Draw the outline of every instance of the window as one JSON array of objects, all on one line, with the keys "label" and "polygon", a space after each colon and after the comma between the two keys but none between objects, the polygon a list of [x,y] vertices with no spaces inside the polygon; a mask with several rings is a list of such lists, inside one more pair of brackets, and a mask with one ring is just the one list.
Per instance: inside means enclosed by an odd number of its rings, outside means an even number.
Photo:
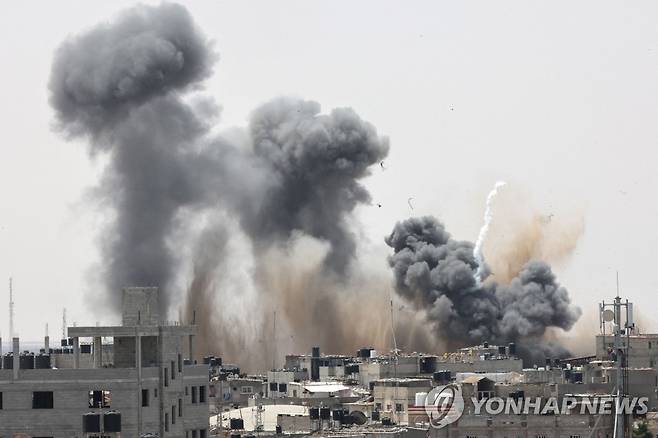
[{"label": "window", "polygon": [[3,400],[2,396],[3,394],[1,391],[0,394],[0,409],[3,409]]},{"label": "window", "polygon": [[197,430],[193,430],[192,433],[192,438],[198,438]]},{"label": "window", "polygon": [[202,429],[200,430],[199,431],[199,437],[202,438],[207,438],[207,431],[206,429]]},{"label": "window", "polygon": [[93,390],[88,392],[89,402],[89,408],[109,408],[111,403],[111,396],[110,391],[106,390]]},{"label": "window", "polygon": [[169,415],[170,414],[166,413],[164,415],[165,425],[164,423],[165,429],[165,431],[169,431]]},{"label": "window", "polygon": [[205,403],[206,401],[206,386],[202,386],[199,386],[199,402],[201,403]]},{"label": "window", "polygon": [[242,386],[240,389],[240,394],[252,394],[253,392],[253,387],[249,386]]},{"label": "window", "polygon": [[570,435],[570,438],[581,438],[581,435],[579,434],[574,434]]},{"label": "window", "polygon": [[177,406],[173,405],[171,407],[171,421],[172,425],[175,424],[176,420],[176,407]]},{"label": "window", "polygon": [[177,356],[178,368],[178,372],[181,373],[182,373],[182,356],[179,352]]},{"label": "window", "polygon": [[181,417],[183,416],[183,405],[182,398],[179,398],[178,401],[178,416]]},{"label": "window", "polygon": [[37,391],[33,392],[32,407],[34,409],[53,409],[53,391]]},{"label": "window", "polygon": [[158,390],[156,387],[154,390],[154,398],[157,398],[158,396]]},{"label": "window", "polygon": [[173,361],[171,361],[171,367],[170,365],[171,373],[171,379],[174,380],[175,378],[175,362]]},{"label": "window", "polygon": [[185,395],[188,396],[189,394],[189,387],[186,386],[185,389]]},{"label": "window", "polygon": [[276,382],[271,382],[270,381],[269,386],[270,391],[276,391],[278,390],[278,386]]},{"label": "window", "polygon": [[193,386],[191,392],[191,403],[197,403],[197,387],[195,386]]},{"label": "window", "polygon": [[168,368],[165,368],[163,369],[164,373],[164,385],[166,388],[169,384]]},{"label": "window", "polygon": [[148,407],[149,405],[149,390],[147,389],[142,389],[142,395],[141,406],[144,407]]},{"label": "window", "polygon": [[403,410],[403,405],[400,403],[396,403],[396,412],[402,412]]},{"label": "window", "polygon": [[648,341],[648,348],[651,349],[652,348],[652,344],[651,341]]},{"label": "window", "polygon": [[376,410],[380,411],[382,408],[382,404],[380,403],[376,403],[375,406]]}]

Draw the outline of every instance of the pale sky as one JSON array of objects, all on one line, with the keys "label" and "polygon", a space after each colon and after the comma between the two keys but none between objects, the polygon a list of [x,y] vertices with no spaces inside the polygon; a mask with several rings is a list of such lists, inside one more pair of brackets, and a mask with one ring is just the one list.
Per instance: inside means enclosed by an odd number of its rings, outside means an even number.
[{"label": "pale sky", "polygon": [[[585,230],[572,256],[554,269],[592,325],[597,302],[615,296],[615,271],[619,270],[623,295],[635,302],[649,329],[657,330],[655,291],[658,287],[655,273],[658,207],[654,199],[658,181],[658,6],[656,2],[566,1],[500,1],[441,2],[333,1],[183,1],[199,25],[215,42],[221,58],[206,88],[223,107],[221,128],[244,125],[251,108],[282,93],[319,101],[325,111],[338,106],[350,106],[392,141],[386,171],[377,170],[365,183],[382,208],[362,207],[357,213],[366,238],[363,245],[387,255],[383,240],[395,222],[410,215],[407,199],[413,196],[414,214],[433,214],[442,219],[456,238],[474,240],[480,228],[486,194],[498,179],[526,195],[520,208],[568,218],[583,217]],[[65,37],[95,25],[134,1],[4,2],[0,41],[4,67],[0,69],[2,137],[0,147],[0,280],[15,278],[16,330],[23,339],[40,339],[48,322],[52,337],[60,335],[62,307],[67,307],[69,325],[117,322],[101,308],[91,314],[83,297],[99,285],[89,282],[91,266],[100,261],[95,244],[102,221],[84,199],[99,177],[104,163],[91,160],[82,141],[67,142],[52,130],[53,113],[48,104],[47,82],[54,50]],[[8,286],[0,287],[0,331],[7,337]]]}]

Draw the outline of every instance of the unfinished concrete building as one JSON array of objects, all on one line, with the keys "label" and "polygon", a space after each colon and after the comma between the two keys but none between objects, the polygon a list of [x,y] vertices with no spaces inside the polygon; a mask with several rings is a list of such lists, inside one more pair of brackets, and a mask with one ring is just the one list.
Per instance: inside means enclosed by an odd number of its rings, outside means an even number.
[{"label": "unfinished concrete building", "polygon": [[[0,436],[16,436],[21,433],[34,437],[64,438],[102,436],[121,436],[139,437],[146,434],[156,434],[162,438],[171,437],[205,438],[208,433],[208,366],[193,364],[195,326],[183,326],[178,323],[163,321],[159,314],[158,288],[128,288],[123,290],[123,321],[121,326],[68,327],[68,333],[72,340],[71,368],[33,367],[21,367],[19,338],[13,338],[12,360],[3,361],[5,366],[0,371]],[[92,347],[89,360],[81,360],[80,344],[84,340],[91,340]],[[112,363],[108,363],[107,348],[104,343],[112,344]]]}]

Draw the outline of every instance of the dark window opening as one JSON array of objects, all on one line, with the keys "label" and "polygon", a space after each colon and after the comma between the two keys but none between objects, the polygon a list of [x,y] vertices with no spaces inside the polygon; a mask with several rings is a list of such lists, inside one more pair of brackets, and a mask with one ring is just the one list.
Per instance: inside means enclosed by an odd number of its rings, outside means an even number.
[{"label": "dark window opening", "polygon": [[93,390],[88,392],[89,402],[89,408],[109,408],[111,403],[111,396],[110,391],[106,390]]},{"label": "dark window opening", "polygon": [[142,389],[142,395],[141,406],[144,407],[148,407],[149,405],[149,390],[147,389]]},{"label": "dark window opening", "polygon": [[181,373],[182,373],[182,365],[183,367],[182,360],[182,356],[179,352],[177,356],[178,368],[178,372]]},{"label": "dark window opening", "polygon": [[205,403],[206,401],[206,386],[199,386],[199,402],[201,403]]},{"label": "dark window opening", "polygon": [[33,392],[32,405],[32,409],[53,409],[54,404],[53,401],[53,391],[37,391]]},{"label": "dark window opening", "polygon": [[0,392],[0,409],[3,409],[3,394],[4,393]]},{"label": "dark window opening", "polygon": [[176,408],[175,406],[171,406],[171,421],[172,425],[175,424],[176,420]]},{"label": "dark window opening", "polygon": [[191,396],[191,403],[197,403],[197,387],[195,386],[192,387]]},{"label": "dark window opening", "polygon": [[158,396],[158,390],[156,387],[154,390],[154,398],[157,398]]},{"label": "dark window opening", "polygon": [[200,431],[199,429],[199,434],[200,438],[206,438],[207,436],[207,430],[205,429],[201,429]]},{"label": "dark window opening", "polygon": [[166,412],[164,416],[165,422],[164,427],[165,425],[165,431],[169,431],[169,414],[167,413]]},{"label": "dark window opening", "polygon": [[178,401],[178,416],[181,417],[183,416],[183,403],[181,398],[179,398]]},{"label": "dark window opening", "polygon": [[192,430],[192,438],[198,438],[198,435],[196,430]]},{"label": "dark window opening", "polygon": [[164,385],[165,387],[169,386],[169,377],[168,368],[165,368],[163,369],[164,373]]},{"label": "dark window opening", "polygon": [[174,380],[175,378],[176,373],[175,370],[175,362],[173,361],[172,360],[170,364],[171,374],[171,379]]}]

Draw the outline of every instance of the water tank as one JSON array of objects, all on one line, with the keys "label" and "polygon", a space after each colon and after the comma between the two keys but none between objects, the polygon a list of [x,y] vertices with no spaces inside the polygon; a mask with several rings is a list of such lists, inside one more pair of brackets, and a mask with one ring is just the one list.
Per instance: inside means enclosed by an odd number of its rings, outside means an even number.
[{"label": "water tank", "polygon": [[80,346],[80,353],[85,354],[91,354],[92,348],[91,344],[83,344],[81,345]]},{"label": "water tank", "polygon": [[329,420],[330,418],[330,408],[326,407],[321,407],[320,410],[320,419],[323,420]]},{"label": "water tank", "polygon": [[287,392],[287,384],[285,383],[279,383],[278,386],[278,392]]},{"label": "water tank", "polygon": [[502,346],[498,346],[498,354],[503,356],[506,355],[506,348],[503,344]]},{"label": "water tank", "polygon": [[343,419],[343,410],[341,409],[336,409],[338,410],[333,410],[332,415],[332,419],[335,421],[341,422]]},{"label": "water tank", "polygon": [[111,411],[104,414],[103,421],[104,432],[121,432],[121,414],[115,411]]},{"label": "water tank", "polygon": [[20,369],[34,369],[34,354],[21,354],[20,356],[19,365]]},{"label": "water tank", "polygon": [[40,354],[35,357],[35,368],[38,369],[49,369],[51,366],[50,360],[50,356],[46,354]]},{"label": "water tank", "polygon": [[379,421],[380,419],[380,412],[378,411],[374,411],[371,413],[371,417],[372,421]]},{"label": "water tank", "polygon": [[309,410],[310,419],[313,420],[318,420],[319,418],[319,408],[315,407],[311,407]]},{"label": "water tank", "polygon": [[212,356],[206,356],[204,357],[203,358],[203,364],[206,365],[210,365],[213,358]]},{"label": "water tank", "polygon": [[61,346],[64,347],[68,345],[68,340],[66,339],[61,339]]},{"label": "water tank", "polygon": [[373,349],[373,350],[370,351],[370,358],[376,358],[377,356],[377,351]]},{"label": "water tank", "polygon": [[98,413],[87,413],[82,415],[82,429],[83,433],[97,433],[101,432],[101,415]]},{"label": "water tank", "polygon": [[489,343],[486,341],[483,342],[483,347],[486,348],[490,347],[489,346]]},{"label": "water tank", "polygon": [[282,434],[282,426],[280,425],[276,425],[275,428],[275,433],[278,434]]},{"label": "water tank", "polygon": [[425,392],[419,392],[415,394],[415,401],[414,405],[417,406],[424,406],[427,397],[427,393]]},{"label": "water tank", "polygon": [[73,344],[73,338],[68,338],[67,340],[68,346],[73,346],[74,342]]},{"label": "water tank", "polygon": [[239,418],[231,418],[229,422],[230,426],[230,429],[236,430],[237,429],[244,429],[244,423],[243,419]]}]

